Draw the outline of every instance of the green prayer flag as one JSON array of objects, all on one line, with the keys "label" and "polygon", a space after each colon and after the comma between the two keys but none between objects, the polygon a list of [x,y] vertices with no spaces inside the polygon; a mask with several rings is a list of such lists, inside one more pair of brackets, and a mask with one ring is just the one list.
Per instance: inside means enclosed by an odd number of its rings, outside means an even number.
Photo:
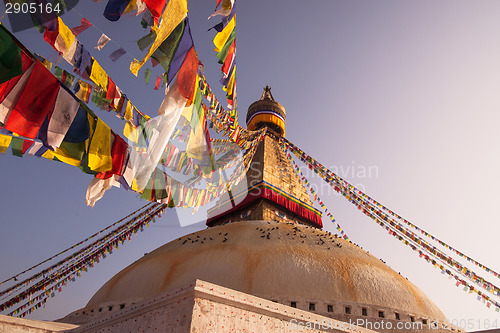
[{"label": "green prayer flag", "polygon": [[3,83],[17,76],[22,74],[22,65],[21,48],[17,44],[10,34],[3,25],[0,25],[0,83]]},{"label": "green prayer flag", "polygon": [[151,31],[149,34],[143,37],[138,41],[137,40],[137,44],[141,51],[143,51],[155,41],[157,35],[155,31]]},{"label": "green prayer flag", "polygon": [[149,84],[149,82],[151,75],[151,70],[149,68],[145,68],[147,69],[144,72],[144,79],[147,84]]},{"label": "green prayer flag", "polygon": [[220,52],[216,53],[218,54],[216,55],[219,60],[219,64],[223,64],[227,56],[228,52],[232,45],[234,41],[236,36],[235,34],[235,30],[233,30],[230,36],[224,45]]},{"label": "green prayer flag", "polygon": [[154,52],[151,57],[156,60],[161,64],[165,71],[165,73],[169,73],[170,65],[178,48],[186,27],[186,20],[184,20],[176,26],[176,27],[160,46]]},{"label": "green prayer flag", "polygon": [[15,156],[22,157],[23,155],[23,151],[22,153],[24,140],[20,138],[16,137],[12,137],[11,145],[12,149],[12,154]]}]

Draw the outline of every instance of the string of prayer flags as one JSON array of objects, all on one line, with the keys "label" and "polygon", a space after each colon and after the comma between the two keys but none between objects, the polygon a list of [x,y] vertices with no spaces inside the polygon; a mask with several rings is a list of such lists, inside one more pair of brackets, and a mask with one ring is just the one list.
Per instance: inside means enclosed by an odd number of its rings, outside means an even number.
[{"label": "string of prayer flags", "polygon": [[166,39],[180,22],[186,17],[188,11],[187,6],[187,0],[170,0],[167,5],[163,13],[160,28],[156,24],[152,26],[152,30],[156,32],[156,38],[145,57],[141,60],[134,59],[130,66],[130,70],[136,77],[139,70],[150,57]]},{"label": "string of prayer flags", "polygon": [[56,66],[54,72],[54,76],[60,81],[67,87],[70,88],[72,87],[75,80],[75,76],[62,69],[61,68]]},{"label": "string of prayer flags", "polygon": [[236,115],[237,117],[236,106],[237,108],[236,98],[236,63],[235,59],[236,53],[235,28],[236,23],[235,0],[224,0],[222,3],[221,9],[211,16],[219,15],[223,15],[222,22],[213,27],[218,32],[213,40],[219,61],[222,66],[221,68],[222,74],[220,81],[226,94],[229,113],[235,121],[232,127],[236,127],[237,123]]},{"label": "string of prayer flags", "polygon": [[81,23],[80,25],[70,29],[72,33],[76,36],[77,36],[87,29],[93,25],[85,18],[81,18]]},{"label": "string of prayer flags", "polygon": [[90,97],[92,93],[93,89],[92,85],[89,84],[81,80],[78,80],[74,87],[74,91],[76,96],[77,97],[82,101],[86,103],[89,103]]},{"label": "string of prayer flags", "polygon": [[[74,39],[69,50],[59,49],[57,43],[52,43],[48,40],[55,49],[62,53],[64,59],[75,68],[75,70],[82,78],[91,80],[98,86],[104,90],[104,94],[101,90],[94,89],[89,85],[81,81],[74,88],[77,93],[79,98],[87,103],[91,96],[96,105],[102,109],[108,109],[111,107],[120,117],[124,116],[121,113],[121,107],[122,103],[113,103],[110,101],[105,99],[107,86],[109,80],[108,76],[96,60],[91,56],[89,51],[75,38]],[[138,111],[136,112],[142,120],[147,116]],[[60,18],[58,18],[56,27],[59,27],[59,23],[64,24]],[[59,34],[59,33],[54,32],[55,40]]]},{"label": "string of prayer flags", "polygon": [[[316,173],[339,193],[352,203],[363,213],[369,217],[386,230],[397,239],[419,253],[419,257],[424,259],[435,267],[448,274],[461,284],[465,285],[469,291],[477,292],[484,300],[500,308],[500,303],[492,301],[491,297],[485,294],[486,292],[496,296],[500,296],[500,289],[492,283],[488,281],[471,270],[465,267],[458,261],[423,239],[395,219],[399,215],[391,216],[387,211],[382,209],[380,204],[332,172],[284,138],[280,138],[281,142],[296,156],[305,163]],[[465,278],[478,286],[474,287],[465,280]],[[485,292],[478,290],[482,288]],[[433,241],[436,238],[432,236]],[[454,270],[457,274],[452,273]]]},{"label": "string of prayer flags", "polygon": [[302,171],[293,159],[291,155],[286,146],[282,143],[280,143],[280,146],[283,151],[292,165],[293,169],[297,172],[300,178],[304,183],[314,197],[314,200],[319,204],[323,211],[330,219],[336,225],[336,229],[339,233],[342,238],[348,241],[351,241],[347,235],[340,225],[336,220],[333,215],[328,210],[314,189],[310,184],[310,183],[305,176]]},{"label": "string of prayer flags", "polygon": [[110,38],[106,35],[103,33],[99,39],[95,48],[100,51],[110,40]]},{"label": "string of prayer flags", "polygon": [[64,286],[81,276],[81,272],[86,272],[102,259],[104,259],[126,241],[130,241],[133,235],[140,231],[144,230],[144,226],[148,227],[150,222],[155,222],[155,217],[160,215],[166,209],[166,205],[156,204],[142,207],[133,213],[90,237],[44,261],[5,281],[11,280],[25,273],[42,264],[50,261],[61,254],[85,244],[91,239],[109,229],[115,227],[109,232],[53,265],[29,277],[0,293],[7,300],[0,304],[0,311],[19,306],[7,315],[23,317],[37,309],[50,297],[55,296],[55,292],[61,292]]},{"label": "string of prayer flags", "polygon": [[65,54],[69,51],[71,46],[75,40],[75,36],[67,26],[66,26],[59,16],[58,18],[46,24],[46,28],[44,34],[44,39],[56,50],[61,54]]}]

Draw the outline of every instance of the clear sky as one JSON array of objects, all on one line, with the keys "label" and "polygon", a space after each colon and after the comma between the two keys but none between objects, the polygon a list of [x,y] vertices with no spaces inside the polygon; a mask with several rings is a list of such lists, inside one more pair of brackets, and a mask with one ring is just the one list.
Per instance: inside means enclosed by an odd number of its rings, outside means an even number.
[{"label": "clear sky", "polygon": [[[286,109],[288,139],[371,196],[412,222],[496,271],[500,271],[498,258],[500,163],[500,1],[412,0],[292,1],[238,0],[237,29],[237,87],[240,119],[243,123],[248,105],[259,98],[265,85],[270,85],[274,96]],[[92,208],[85,206],[85,191],[92,177],[71,166],[32,157],[15,158],[9,152],[0,157],[0,224],[0,280],[5,279],[73,244],[145,204],[135,193],[113,188]],[[344,199],[323,188],[319,194],[353,241],[380,258],[423,290],[443,311],[450,320],[465,320],[474,323],[474,329],[484,329],[487,322],[500,324],[500,315],[468,294],[365,216]],[[181,227],[173,210],[69,286],[47,303],[45,310],[38,310],[29,318],[53,320],[84,306],[101,285],[120,270],[144,254],[179,236],[204,228],[204,223]],[[142,54],[133,42],[146,34],[136,19],[123,17],[115,24],[101,18],[105,4],[82,0],[75,9],[130,53],[113,64],[106,58],[118,47],[111,43],[101,51],[92,50],[92,54],[141,111],[155,116],[164,94],[133,76],[128,69],[129,62]],[[206,21],[215,6],[215,1],[190,0],[188,4],[195,45],[201,60],[205,65],[208,82],[223,102],[223,95],[218,81],[219,67],[211,42],[215,33],[205,31],[218,21]],[[56,53],[35,29],[15,34],[31,50],[54,61]],[[78,37],[91,50],[100,35],[98,29],[90,29]],[[123,124],[111,114],[97,110],[98,115],[120,133]],[[80,16],[70,12],[62,17],[70,27],[78,25]],[[326,230],[335,228],[325,219]],[[500,280],[487,276],[499,286]]]}]

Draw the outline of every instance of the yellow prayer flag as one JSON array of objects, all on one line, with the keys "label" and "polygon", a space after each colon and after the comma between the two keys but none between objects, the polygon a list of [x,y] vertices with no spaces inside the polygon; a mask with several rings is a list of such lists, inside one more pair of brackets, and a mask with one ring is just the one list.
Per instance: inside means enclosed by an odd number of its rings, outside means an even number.
[{"label": "yellow prayer flag", "polygon": [[223,90],[226,91],[228,96],[232,96],[233,92],[233,90],[235,79],[236,68],[235,68],[232,73],[231,77],[227,86],[228,87],[223,87]]},{"label": "yellow prayer flag", "polygon": [[155,26],[152,27],[152,30],[156,32],[156,38],[148,52],[146,56],[140,61],[136,59],[131,63],[130,68],[131,72],[136,76],[137,76],[139,70],[149,58],[165,40],[171,33],[180,22],[184,19],[188,12],[187,5],[187,0],[170,0],[167,5],[162,15],[161,25],[159,28]]},{"label": "yellow prayer flag", "polygon": [[107,89],[108,81],[108,76],[106,73],[96,60],[94,59],[92,66],[90,78],[92,81],[101,87],[106,90]]},{"label": "yellow prayer flag", "polygon": [[193,128],[190,136],[188,142],[186,150],[187,155],[191,158],[202,160],[204,152],[208,149],[206,141],[204,126],[205,126],[205,116],[204,112],[200,112],[197,116],[199,119],[197,124],[195,128]]},{"label": "yellow prayer flag", "polygon": [[11,142],[12,138],[11,136],[4,135],[0,134],[0,154],[4,154],[9,146]]},{"label": "yellow prayer flag", "polygon": [[96,127],[90,143],[88,154],[88,166],[91,170],[99,172],[109,171],[112,167],[111,146],[111,129],[98,117]]},{"label": "yellow prayer flag", "polygon": [[130,121],[131,121],[133,116],[132,105],[130,101],[128,99],[127,101],[126,110],[124,116],[125,120]]},{"label": "yellow prayer flag", "polygon": [[192,115],[194,106],[194,104],[189,105],[191,106],[186,106],[183,111],[182,114],[182,115],[186,120],[188,124],[191,122]]},{"label": "yellow prayer flag", "polygon": [[[123,13],[124,14],[134,11],[137,9],[138,9],[138,2],[140,1],[134,0],[132,2],[131,0],[125,9]],[[142,1],[141,2],[142,4]],[[138,13],[137,14],[138,16]]]},{"label": "yellow prayer flag", "polygon": [[58,21],[59,33],[56,39],[54,46],[58,51],[64,55],[65,55],[69,52],[70,48],[73,43],[75,39],[75,36],[70,29],[66,26],[62,20],[58,16]]},{"label": "yellow prayer flag", "polygon": [[139,187],[137,184],[136,179],[133,179],[131,186],[131,189],[136,192],[142,193],[143,192]]},{"label": "yellow prayer flag", "polygon": [[127,122],[124,127],[123,132],[124,136],[129,140],[135,143],[139,142],[138,141],[138,138],[139,130],[136,130],[136,129],[131,123]]},{"label": "yellow prayer flag", "polygon": [[53,153],[53,151],[49,150],[48,150],[42,154],[42,157],[46,158],[50,160],[53,160],[54,156],[55,157]]},{"label": "yellow prayer flag", "polygon": [[226,42],[231,34],[235,26],[235,16],[234,16],[224,29],[216,35],[213,42],[216,47],[215,50],[216,52],[220,52]]},{"label": "yellow prayer flag", "polygon": [[81,162],[80,160],[75,158],[67,152],[64,148],[59,147],[54,151],[52,153],[52,160],[54,156],[55,157],[62,162],[73,166],[80,166]]},{"label": "yellow prayer flag", "polygon": [[46,59],[45,58],[42,62],[42,63],[50,72],[52,69],[52,63]]}]

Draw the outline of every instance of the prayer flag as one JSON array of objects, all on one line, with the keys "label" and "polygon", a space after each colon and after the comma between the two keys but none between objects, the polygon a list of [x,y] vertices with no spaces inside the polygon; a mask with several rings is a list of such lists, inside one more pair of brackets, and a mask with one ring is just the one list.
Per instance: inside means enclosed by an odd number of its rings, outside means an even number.
[{"label": "prayer flag", "polygon": [[47,131],[47,142],[50,147],[59,147],[70,127],[79,109],[80,104],[69,90],[63,84],[59,90],[51,117],[50,118]]},{"label": "prayer flag", "polygon": [[121,137],[113,133],[112,134],[114,138],[113,145],[111,150],[112,162],[112,166],[111,170],[97,174],[96,177],[101,179],[105,179],[109,178],[114,175],[122,175],[124,168],[124,163],[126,163],[128,145]]},{"label": "prayer flag", "polygon": [[178,71],[184,61],[187,53],[191,48],[193,44],[188,17],[180,23],[157,49],[152,55],[152,58],[158,61],[164,68],[167,75],[167,80],[170,82]]},{"label": "prayer flag", "polygon": [[218,51],[217,55],[216,55],[219,60],[219,63],[223,64],[224,63],[230,49],[235,39],[236,34],[234,29],[230,36],[225,43],[220,51]]},{"label": "prayer flag", "polygon": [[110,40],[110,38],[106,35],[103,33],[99,39],[97,43],[97,46],[94,47],[100,51]]},{"label": "prayer flag", "polygon": [[219,33],[218,33],[214,39],[215,51],[219,53],[226,42],[230,37],[235,27],[235,17],[233,17],[226,27]]},{"label": "prayer flag", "polygon": [[88,154],[88,166],[91,170],[99,172],[109,171],[112,167],[111,148],[111,131],[109,127],[98,117],[96,126],[90,144]]},{"label": "prayer flag", "polygon": [[165,6],[166,0],[144,0],[144,2],[158,24],[158,20],[161,15],[163,10]]},{"label": "prayer flag", "polygon": [[69,50],[75,39],[75,36],[59,17],[57,17],[57,31],[53,34],[57,33],[56,37],[53,44],[51,44],[59,53],[63,54],[67,54]]},{"label": "prayer flag", "polygon": [[168,71],[166,71],[167,75],[167,81],[170,85],[170,83],[178,72],[185,60],[188,53],[194,45],[189,24],[189,21],[186,17],[186,25],[184,29],[184,32],[173,57],[169,65]]},{"label": "prayer flag", "polygon": [[90,79],[91,71],[92,71],[93,59],[90,54],[81,43],[77,42],[77,44],[75,47],[75,52],[74,57],[72,63],[79,75],[86,79]]},{"label": "prayer flag", "polygon": [[231,67],[232,66],[235,54],[235,40],[233,40],[233,41],[230,48],[229,49],[222,67],[221,66],[221,71],[225,74],[227,75],[228,74]]},{"label": "prayer flag", "polygon": [[71,88],[75,79],[75,77],[64,70],[58,67],[55,67],[54,74],[54,76],[62,82],[66,87]]},{"label": "prayer flag", "polygon": [[131,1],[129,0],[109,0],[106,6],[104,11],[103,16],[110,21],[118,21]]},{"label": "prayer flag", "polygon": [[12,149],[12,153],[14,156],[21,157],[23,156],[23,150],[24,140],[20,138],[16,137],[12,137],[11,144]]},{"label": "prayer flag", "polygon": [[158,90],[160,86],[162,80],[160,76],[157,76],[156,83],[155,81],[155,86],[154,90]]},{"label": "prayer flag", "polygon": [[193,96],[197,86],[197,71],[199,62],[193,46],[190,51],[189,51],[183,64],[179,71],[177,82],[179,90],[183,97],[190,100],[194,100]]},{"label": "prayer flag", "polygon": [[4,135],[0,134],[0,154],[4,154],[9,146],[11,142],[12,138],[11,136]]},{"label": "prayer flag", "polygon": [[81,100],[86,103],[88,103],[92,92],[92,86],[84,81],[78,80],[78,81],[75,85],[75,91],[76,97],[77,97]]},{"label": "prayer flag", "polygon": [[147,84],[149,84],[149,82],[151,74],[151,70],[149,68],[145,68],[147,69],[144,72],[144,79]]},{"label": "prayer flag", "polygon": [[104,70],[102,68],[97,61],[94,60],[92,64],[90,78],[92,81],[101,87],[106,90],[107,89],[108,81],[108,76]]},{"label": "prayer flag", "polygon": [[0,105],[0,122],[6,125],[6,123],[18,102],[27,84],[33,69],[36,63],[33,62],[26,72],[19,78],[14,78],[2,84],[3,91],[2,92],[2,99]]},{"label": "prayer flag", "polygon": [[75,27],[71,29],[71,32],[76,36],[77,36],[87,29],[93,25],[85,18],[83,18],[82,17],[80,26]]},{"label": "prayer flag", "polygon": [[22,63],[21,50],[14,39],[11,36],[4,27],[3,25],[0,25],[0,83],[5,82],[16,76],[23,74]]},{"label": "prayer flag", "polygon": [[167,5],[163,12],[161,24],[159,28],[155,26],[151,27],[157,32],[157,36],[152,46],[145,57],[140,61],[136,59],[130,64],[130,69],[133,74],[137,76],[139,70],[143,65],[156,50],[165,40],[180,22],[184,19],[188,12],[187,7],[187,0],[170,0]]},{"label": "prayer flag", "polygon": [[35,138],[37,133],[46,117],[52,112],[59,89],[59,82],[41,63],[36,62],[26,85],[19,99],[6,124],[6,129],[23,136],[30,138]]},{"label": "prayer flag", "polygon": [[34,156],[41,157],[42,154],[48,150],[48,148],[44,146],[42,142],[34,142],[33,146],[27,151],[27,155],[30,156]]},{"label": "prayer flag", "polygon": [[143,51],[155,41],[157,35],[155,30],[151,30],[149,34],[143,37],[137,41],[137,44],[140,50]]},{"label": "prayer flag", "polygon": [[109,56],[112,61],[115,62],[122,56],[127,52],[122,48],[119,48],[110,54],[110,56]]}]

